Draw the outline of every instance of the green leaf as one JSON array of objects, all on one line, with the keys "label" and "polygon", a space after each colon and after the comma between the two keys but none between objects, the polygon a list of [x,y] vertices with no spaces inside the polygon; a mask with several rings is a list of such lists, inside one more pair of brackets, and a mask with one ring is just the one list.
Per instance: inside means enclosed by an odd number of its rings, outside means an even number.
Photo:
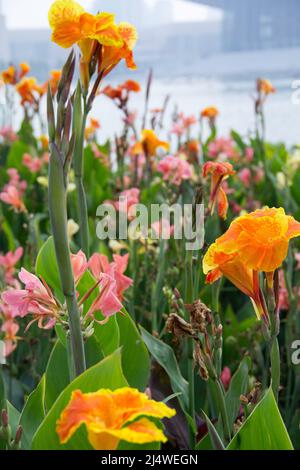
[{"label": "green leaf", "polygon": [[180,393],[178,399],[184,411],[188,412],[188,404],[189,388],[188,383],[181,374],[173,349],[169,346],[158,339],[154,337],[144,329],[145,328],[140,327],[141,332],[143,340],[144,340],[149,351],[156,361],[161,365],[168,375],[170,379],[172,390],[175,393]]},{"label": "green leaf", "polygon": [[201,415],[203,416],[201,416],[204,420],[206,422],[210,439],[211,445],[214,450],[225,450],[225,448],[221,438],[219,435],[217,430],[209,418],[202,409]]},{"label": "green leaf", "polygon": [[131,387],[137,388],[141,391],[144,391],[148,383],[150,372],[150,358],[145,344],[134,322],[126,310],[122,309],[122,315],[118,313],[117,318],[120,334],[120,346],[122,346],[122,367],[126,378]]},{"label": "green leaf", "polygon": [[49,237],[40,250],[37,257],[35,270],[37,275],[43,278],[50,287],[54,290],[56,294],[62,297],[62,293],[60,279],[57,264],[55,250],[54,246],[53,237]]},{"label": "green leaf", "polygon": [[20,418],[20,414],[18,410],[7,400],[6,403],[6,407],[8,415],[8,419],[10,427],[11,427],[12,435],[14,437],[18,427]]},{"label": "green leaf", "polygon": [[33,175],[26,166],[24,166],[22,161],[24,154],[30,152],[29,146],[20,141],[15,141],[12,146],[7,157],[6,167],[7,169],[12,168],[16,168],[20,174],[22,178],[29,182],[33,181]]},{"label": "green leaf", "polygon": [[66,350],[62,343],[58,340],[55,344],[52,350],[47,366],[46,370],[45,403],[46,409],[49,410],[59,395],[69,383],[69,371]]},{"label": "green leaf", "polygon": [[226,394],[225,400],[228,416],[231,429],[238,415],[239,410],[241,405],[240,398],[241,395],[245,395],[247,391],[249,382],[249,370],[251,366],[251,360],[249,357],[245,357],[241,362],[237,370],[233,376],[231,380],[229,388]]},{"label": "green leaf", "polygon": [[104,356],[106,356],[112,353],[119,347],[120,343],[120,336],[119,327],[116,318],[116,316],[112,316],[109,320],[105,325],[101,325],[95,322],[94,325],[94,334],[98,341]]},{"label": "green leaf", "polygon": [[266,394],[247,419],[238,432],[234,437],[228,446],[228,450],[293,450],[293,447],[276,402],[271,388],[269,388]]},{"label": "green leaf", "polygon": [[35,433],[45,416],[44,402],[45,390],[45,374],[37,387],[30,395],[27,400],[22,412],[20,419],[20,425],[22,426],[23,430],[21,445],[22,449],[30,450],[31,446],[32,440]]},{"label": "green leaf", "polygon": [[72,391],[80,389],[83,393],[96,392],[101,388],[116,389],[128,385],[122,371],[121,362],[121,351],[117,350],[115,353],[105,358],[98,364],[86,371],[65,388],[58,398],[39,428],[36,433],[33,440],[33,450],[57,450],[61,449],[78,450],[88,450],[92,448],[87,439],[86,432],[83,426],[77,431],[67,444],[61,446],[56,430],[56,424],[62,412],[70,401]]}]

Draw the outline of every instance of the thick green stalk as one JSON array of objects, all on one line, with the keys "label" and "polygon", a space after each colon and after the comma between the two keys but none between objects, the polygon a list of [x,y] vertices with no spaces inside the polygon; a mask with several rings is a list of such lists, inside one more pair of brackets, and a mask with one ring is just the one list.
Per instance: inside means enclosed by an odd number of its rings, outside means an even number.
[{"label": "thick green stalk", "polygon": [[51,154],[49,168],[49,208],[57,262],[59,270],[62,288],[66,301],[69,316],[70,338],[73,364],[70,367],[70,376],[72,377],[74,369],[76,375],[80,375],[86,369],[85,360],[84,347],[80,319],[80,314],[76,299],[76,295],[73,272],[70,257],[70,253],[67,232],[67,201],[63,161],[60,153],[55,144],[51,144]]},{"label": "thick green stalk", "polygon": [[87,112],[86,100],[84,97],[84,109],[82,109],[82,95],[80,82],[78,84],[75,96],[74,111],[74,131],[76,138],[74,156],[74,162],[75,180],[77,192],[77,202],[80,242],[81,248],[87,257],[89,257],[89,235],[88,214],[86,196],[83,180],[84,174],[84,161],[83,157],[84,153],[84,135],[88,111]]}]

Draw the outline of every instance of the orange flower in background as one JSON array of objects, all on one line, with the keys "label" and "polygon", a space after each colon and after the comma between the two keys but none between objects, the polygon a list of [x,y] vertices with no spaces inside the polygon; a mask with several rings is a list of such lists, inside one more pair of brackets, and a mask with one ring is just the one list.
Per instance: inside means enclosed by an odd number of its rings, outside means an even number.
[{"label": "orange flower in background", "polygon": [[90,121],[89,126],[86,127],[85,132],[85,139],[88,141],[95,137],[96,132],[101,126],[99,121],[93,118],[90,118]]},{"label": "orange flower in background", "polygon": [[139,83],[133,80],[127,80],[122,86],[122,88],[126,90],[126,91],[133,92],[137,93],[141,91],[141,87]]},{"label": "orange flower in background", "polygon": [[61,74],[62,74],[61,70],[53,70],[50,72],[50,76],[49,83],[52,95],[53,96],[56,94],[58,87],[59,82],[61,78]]},{"label": "orange flower in background", "polygon": [[268,207],[240,217],[233,221],[229,229],[223,236],[218,239],[219,243],[226,247],[226,252],[231,253],[238,252],[244,263],[252,269],[269,273],[275,271],[282,263],[287,256],[289,241],[291,239],[300,236],[300,223],[291,216],[286,215],[283,208],[268,208]]},{"label": "orange flower in background", "polygon": [[20,63],[20,71],[21,69],[20,78],[21,78],[26,75],[28,74],[31,69],[29,65],[27,63],[23,62],[24,63]]},{"label": "orange flower in background", "polygon": [[83,423],[86,427],[89,441],[95,450],[113,450],[117,449],[120,440],[138,444],[142,444],[154,442],[166,442],[167,440],[161,429],[153,422],[148,419],[148,417],[160,419],[165,418],[170,418],[175,415],[175,411],[163,403],[150,400],[147,395],[129,387],[126,387],[113,391],[106,389],[102,389],[97,392],[84,394],[79,390],[73,392],[69,403],[62,413],[57,425],[57,431],[61,444],[66,443]]},{"label": "orange flower in background", "polygon": [[143,130],[141,136],[141,140],[134,145],[132,149],[132,154],[135,155],[144,153],[146,155],[151,156],[155,156],[158,148],[162,148],[167,151],[170,147],[169,143],[165,141],[161,141],[157,136],[153,130]]},{"label": "orange flower in background", "polygon": [[16,90],[20,96],[22,100],[22,104],[28,103],[32,103],[31,104],[35,102],[34,92],[38,91],[38,86],[35,78],[31,77],[23,77],[20,82],[16,85]]},{"label": "orange flower in background", "polygon": [[206,177],[210,174],[212,175],[211,182],[211,190],[210,195],[209,208],[212,215],[215,209],[216,204],[218,207],[218,213],[221,218],[226,219],[227,215],[228,207],[228,203],[227,196],[222,186],[223,181],[229,177],[235,174],[235,172],[231,164],[226,162],[216,162],[214,161],[205,163],[203,167],[203,176]]},{"label": "orange flower in background", "polygon": [[16,71],[14,66],[9,66],[7,70],[6,70],[1,73],[1,77],[4,83],[7,84],[15,84],[16,82]]},{"label": "orange flower in background", "polygon": [[268,95],[276,92],[276,90],[269,80],[263,79],[258,79],[257,82],[257,88],[258,92],[267,96]]},{"label": "orange flower in background", "polygon": [[211,120],[215,120],[219,113],[218,109],[216,107],[210,106],[212,107],[208,107],[203,110],[202,109],[201,116],[203,118],[207,118]]}]

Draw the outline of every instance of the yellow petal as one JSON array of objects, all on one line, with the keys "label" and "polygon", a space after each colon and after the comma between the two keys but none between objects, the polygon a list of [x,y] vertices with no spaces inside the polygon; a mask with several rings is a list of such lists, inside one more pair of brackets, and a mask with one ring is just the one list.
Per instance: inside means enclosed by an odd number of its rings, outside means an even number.
[{"label": "yellow petal", "polygon": [[85,13],[85,9],[76,2],[72,0],[57,0],[51,6],[48,14],[48,18],[50,26],[53,29],[58,26],[65,22],[77,22],[79,19],[81,14]]}]

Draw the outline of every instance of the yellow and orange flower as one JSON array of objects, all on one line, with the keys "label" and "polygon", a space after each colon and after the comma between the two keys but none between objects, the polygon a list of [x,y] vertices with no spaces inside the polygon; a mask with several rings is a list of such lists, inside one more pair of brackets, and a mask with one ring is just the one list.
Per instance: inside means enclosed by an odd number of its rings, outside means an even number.
[{"label": "yellow and orange flower", "polygon": [[146,129],[142,131],[141,140],[134,145],[132,149],[132,154],[135,155],[140,154],[144,154],[148,156],[155,156],[158,148],[162,148],[168,151],[170,147],[169,143],[165,141],[161,141],[157,136],[153,130],[146,130]]},{"label": "yellow and orange flower", "polygon": [[202,118],[207,118],[210,120],[215,120],[216,118],[219,114],[219,112],[217,108],[213,106],[209,107],[208,107],[202,110],[201,115]]},{"label": "yellow and orange flower", "polygon": [[22,104],[28,103],[32,104],[35,100],[34,93],[38,91],[38,86],[35,78],[31,77],[23,77],[20,82],[16,84],[16,90],[20,96],[22,100]]},{"label": "yellow and orange flower", "polygon": [[52,95],[53,96],[56,94],[58,87],[59,82],[61,78],[62,71],[60,70],[53,70],[50,72],[50,76],[49,83]]},{"label": "yellow and orange flower", "polygon": [[20,63],[20,78],[22,78],[29,73],[31,69],[28,63],[24,62]]},{"label": "yellow and orange flower", "polygon": [[274,271],[279,268],[287,255],[289,242],[292,238],[300,236],[300,223],[291,216],[286,215],[283,208],[270,208],[266,207],[240,217],[233,221],[225,234],[217,239],[207,252],[203,260],[203,268],[208,283],[212,283],[223,275],[254,301],[257,315],[261,318],[264,307],[261,300],[258,277],[258,272],[265,272],[269,286],[272,287]]},{"label": "yellow and orange flower", "polygon": [[95,137],[96,132],[101,126],[99,121],[93,118],[90,118],[90,121],[89,126],[86,127],[85,132],[85,139],[88,141]]},{"label": "yellow and orange flower", "polygon": [[206,177],[210,174],[212,175],[211,182],[211,191],[210,195],[209,208],[212,214],[214,213],[215,207],[217,203],[218,209],[218,213],[221,218],[226,219],[227,215],[228,207],[228,203],[227,196],[222,186],[223,181],[229,177],[235,174],[235,172],[231,164],[227,162],[219,162],[211,161],[205,163],[203,167],[203,176]]},{"label": "yellow and orange flower", "polygon": [[142,444],[154,442],[166,442],[167,440],[161,429],[153,422],[148,419],[148,417],[157,419],[170,418],[175,415],[175,411],[163,403],[160,403],[150,399],[146,394],[142,393],[135,389],[126,387],[113,391],[105,389],[101,389],[97,392],[84,394],[79,390],[73,392],[69,403],[62,413],[57,425],[57,432],[62,444],[66,443],[78,429],[84,423],[88,432],[88,439],[95,450],[113,450],[117,449],[120,440],[138,444]]},{"label": "yellow and orange flower", "polygon": [[293,238],[300,236],[300,223],[291,216],[286,215],[283,208],[264,208],[238,218],[233,222],[228,230],[219,240],[226,249],[226,253],[232,253],[237,251],[245,264],[250,268],[258,271],[269,272],[274,272],[282,263],[287,256],[289,241]]},{"label": "yellow and orange flower", "polygon": [[82,54],[80,67],[82,80],[85,87],[87,87],[90,79],[89,74],[89,66],[98,45],[100,44],[100,48],[98,57],[99,65],[99,74],[106,75],[119,63],[121,59],[125,59],[129,68],[135,68],[132,51],[137,39],[136,29],[131,25],[126,23],[116,24],[113,14],[103,12],[96,15],[89,14],[76,2],[72,0],[56,0],[50,8],[48,17],[50,26],[52,30],[52,41],[64,48],[68,48],[76,44],[79,46]]},{"label": "yellow and orange flower", "polygon": [[257,88],[258,92],[267,96],[268,95],[276,92],[276,90],[275,88],[269,80],[263,79],[258,79],[257,82]]},{"label": "yellow and orange flower", "polygon": [[1,77],[4,83],[12,85],[16,83],[16,71],[14,66],[9,66],[7,70],[5,70],[1,73]]}]

